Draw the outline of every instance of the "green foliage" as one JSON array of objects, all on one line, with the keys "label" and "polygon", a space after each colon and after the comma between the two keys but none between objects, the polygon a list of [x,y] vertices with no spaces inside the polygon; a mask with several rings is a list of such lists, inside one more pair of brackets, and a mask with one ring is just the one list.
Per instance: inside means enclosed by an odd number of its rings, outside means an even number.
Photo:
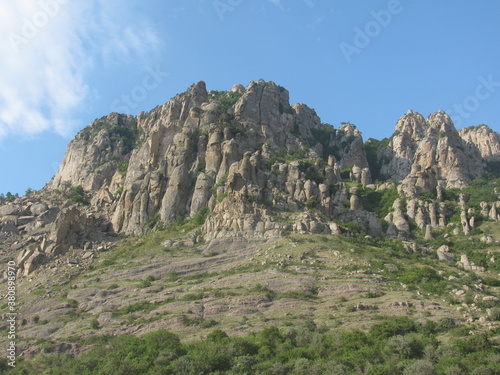
[{"label": "green foliage", "polygon": [[140,301],[126,306],[117,312],[118,315],[123,315],[130,314],[136,312],[142,311],[144,312],[151,311],[155,306],[156,305],[147,301]]},{"label": "green foliage", "polygon": [[226,91],[217,91],[213,90],[215,91],[211,91],[211,101],[219,103],[218,113],[217,118],[217,122],[221,125],[229,125],[233,119],[233,115],[228,113],[229,109],[238,101],[242,94],[238,92]]},{"label": "green foliage", "polygon": [[316,165],[311,161],[309,160],[299,161],[299,170],[305,174],[305,178],[309,180],[311,180],[319,184],[324,182],[325,178],[324,174],[318,171]]},{"label": "green foliage", "polygon": [[438,328],[442,329],[443,330],[449,330],[456,327],[457,325],[454,319],[449,317],[443,317],[445,318],[441,318],[438,322]]},{"label": "green foliage", "polygon": [[28,196],[33,193],[33,188],[32,190],[29,186],[29,188],[27,188],[25,192],[25,196]]},{"label": "green foliage", "polygon": [[124,125],[119,119],[119,123],[115,125],[112,125],[105,123],[104,126],[108,131],[112,144],[122,141],[123,145],[121,150],[121,154],[125,155],[131,152],[135,146],[137,142],[139,134],[136,122],[134,121],[129,125]]},{"label": "green foliage", "polygon": [[351,222],[343,223],[342,222],[342,226],[350,232],[353,233],[362,233],[363,231],[362,227],[360,225],[353,221],[349,221]]},{"label": "green foliage", "polygon": [[147,223],[146,222],[146,227],[150,228],[148,229],[153,229],[159,223],[161,219],[159,214],[156,215],[151,217],[150,217]]},{"label": "green foliage", "polygon": [[500,161],[487,161],[486,164],[486,169],[492,176],[496,177],[500,177]]},{"label": "green foliage", "polygon": [[229,172],[226,172],[212,188],[210,189],[213,194],[215,194],[218,188],[224,186],[225,186],[226,183],[229,175]]},{"label": "green foliage", "polygon": [[469,197],[468,204],[473,207],[479,207],[479,205],[483,200],[490,203],[495,202],[499,199],[495,193],[495,188],[500,192],[500,178],[495,178],[490,175],[485,176],[487,177],[475,179],[464,189],[464,193]]},{"label": "green foliage", "polygon": [[197,172],[200,173],[205,173],[206,169],[206,162],[203,160],[201,160],[198,165]]},{"label": "green foliage", "polygon": [[[141,337],[126,335],[114,337],[108,336],[94,336],[86,340],[90,348],[78,357],[53,354],[54,342],[38,343],[44,346],[44,354],[18,361],[16,369],[6,369],[5,363],[0,364],[7,374],[26,374],[37,373],[36,369],[42,368],[49,374],[151,374],[262,374],[399,374],[453,374],[457,373],[494,374],[500,369],[498,360],[498,348],[488,336],[480,335],[451,340],[448,344],[437,341],[428,324],[420,324],[406,317],[392,317],[372,326],[367,334],[360,330],[321,332],[313,321],[305,321],[297,326],[282,329],[272,326],[246,337],[229,337],[223,330],[215,330],[209,333],[204,340],[183,344],[177,335],[163,330],[151,332]],[[184,324],[197,326],[201,330],[218,322],[183,316]],[[463,372],[449,372],[448,369],[458,369]]]},{"label": "green foliage", "polygon": [[15,199],[19,197],[20,196],[16,193],[17,194],[11,194],[11,192],[7,192],[5,196],[5,200],[10,203],[13,202],[14,202]]},{"label": "green foliage", "polygon": [[259,283],[258,282],[251,290],[250,288],[250,292],[255,292],[261,294],[265,294],[269,299],[273,300],[275,299],[277,294],[272,290],[264,286],[263,286]]},{"label": "green foliage", "polygon": [[330,125],[325,124],[321,128],[311,129],[311,131],[313,138],[308,142],[312,145],[321,144],[323,148],[323,159],[327,160],[330,155],[333,155],[337,160],[340,159],[339,150],[335,149],[335,147],[329,145],[331,141],[335,136],[337,131]]},{"label": "green foliage", "polygon": [[216,197],[216,202],[219,203],[223,201],[228,195],[227,191],[226,193],[221,194]]},{"label": "green foliage", "polygon": [[100,327],[100,325],[96,317],[95,319],[91,320],[90,325],[91,328],[94,329],[99,329]]},{"label": "green foliage", "polygon": [[146,288],[151,286],[152,284],[151,280],[145,279],[147,280],[141,280],[139,283],[139,287],[142,288]]},{"label": "green foliage", "polygon": [[341,179],[345,181],[350,179],[350,177],[352,170],[352,165],[351,167],[343,169],[340,174],[341,175]]},{"label": "green foliage", "polygon": [[87,205],[89,204],[88,200],[85,197],[85,193],[83,187],[80,185],[76,186],[72,186],[66,193],[65,196],[73,202],[75,203]]},{"label": "green foliage", "polygon": [[216,202],[220,202],[225,199],[228,195],[228,193],[227,192],[217,195],[217,191],[220,187],[225,186],[226,183],[228,178],[229,173],[227,171],[219,180],[216,184],[212,186],[210,190],[211,192],[214,196],[216,200]]},{"label": "green foliage", "polygon": [[122,186],[120,187],[115,191],[114,196],[114,197],[118,197],[123,193],[124,187]]},{"label": "green foliage", "polygon": [[365,210],[377,213],[380,218],[384,218],[392,209],[394,202],[399,196],[396,186],[392,188],[386,189],[378,191],[371,189],[360,189],[359,191],[360,201],[362,206]]},{"label": "green foliage", "polygon": [[457,188],[452,188],[450,189],[444,190],[443,197],[444,201],[452,201],[454,202],[458,201],[460,193],[461,193],[461,189]]},{"label": "green foliage", "polygon": [[436,193],[428,190],[424,190],[420,192],[419,199],[425,202],[431,202],[435,200],[436,198]]},{"label": "green foliage", "polygon": [[183,301],[196,301],[201,300],[205,297],[205,293],[201,292],[197,293],[195,293],[184,295],[182,298]]},{"label": "green foliage", "polygon": [[20,212],[20,216],[29,216],[31,215],[31,211],[29,207],[26,208]]},{"label": "green foliage", "polygon": [[500,321],[500,307],[495,307],[491,309],[489,314],[490,316],[490,320],[495,321]]},{"label": "green foliage", "polygon": [[317,207],[318,203],[315,199],[308,199],[305,204],[308,209],[311,210],[315,209]]},{"label": "green foliage", "polygon": [[128,169],[129,163],[129,161],[126,161],[119,163],[117,167],[117,170],[124,178],[126,174]]},{"label": "green foliage", "polygon": [[203,225],[209,213],[209,209],[206,207],[202,209],[191,219],[191,221],[192,223],[197,226]]},{"label": "green foliage", "polygon": [[283,149],[278,149],[275,153],[269,160],[266,164],[270,167],[277,162],[284,163],[288,163],[292,161],[303,159],[307,157],[307,151],[302,148],[298,149],[293,149],[289,150]]},{"label": "green foliage", "polygon": [[208,340],[215,342],[219,342],[223,341],[229,337],[224,331],[220,330],[214,330],[214,331],[210,333],[207,337],[207,341]]},{"label": "green foliage", "polygon": [[369,331],[369,335],[372,340],[379,340],[388,338],[393,336],[400,335],[404,335],[408,333],[417,331],[417,325],[414,321],[407,317],[393,317],[381,323],[376,324],[371,327]]},{"label": "green foliage", "polygon": [[441,276],[437,272],[437,271],[430,267],[425,266],[423,267],[414,267],[401,273],[399,276],[399,281],[407,285],[410,290],[415,290],[420,289],[425,292],[430,293],[434,293],[441,294],[446,286],[446,284]]},{"label": "green foliage", "polygon": [[484,277],[483,279],[483,283],[486,285],[493,287],[500,287],[500,279],[493,277]]}]

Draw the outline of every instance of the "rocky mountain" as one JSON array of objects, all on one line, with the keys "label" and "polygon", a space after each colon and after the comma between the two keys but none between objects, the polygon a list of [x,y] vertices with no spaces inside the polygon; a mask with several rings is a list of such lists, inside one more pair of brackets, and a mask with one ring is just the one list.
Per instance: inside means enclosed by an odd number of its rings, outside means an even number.
[{"label": "rocky mountain", "polygon": [[[210,328],[217,325],[235,336],[268,326],[268,321],[292,327],[305,318],[324,328],[367,328],[384,316],[411,315],[419,319],[455,319],[462,324],[476,324],[466,332],[499,332],[494,307],[499,301],[498,227],[500,204],[500,135],[484,125],[458,130],[443,110],[425,117],[410,110],[398,120],[394,134],[389,139],[364,141],[355,124],[343,123],[337,128],[322,122],[314,110],[304,104],[289,104],[289,91],[274,83],[261,80],[245,87],[236,84],[230,91],[208,91],[204,82],[198,82],[166,103],[137,116],[114,113],[95,120],[71,141],[59,170],[45,188],[18,198],[12,196],[0,202],[0,260],[16,264],[22,352],[27,356],[46,351],[46,345],[58,345],[56,352],[84,353],[90,347],[75,343],[74,336],[140,334],[166,328],[196,340],[207,335]],[[7,314],[6,303],[0,313]]]},{"label": "rocky mountain", "polygon": [[[206,208],[215,213],[223,206],[222,196],[248,207],[231,220],[244,220],[239,224],[223,221],[211,224],[210,230],[222,231],[238,225],[252,231],[279,230],[284,228],[270,220],[271,216],[260,212],[264,206],[281,210],[302,211],[307,203],[318,206],[329,215],[334,211],[331,187],[341,181],[340,171],[351,166],[354,179],[366,185],[371,182],[361,133],[349,123],[337,129],[321,122],[314,110],[302,104],[289,105],[288,91],[272,82],[251,82],[247,88],[237,84],[230,92],[207,91],[204,82],[199,82],[167,103],[137,117],[113,114],[97,120],[77,135],[70,145],[59,171],[46,189],[65,189],[72,186],[81,186],[92,195],[92,205],[104,206],[116,232],[139,234],[158,224],[168,226],[180,216],[192,217]],[[250,210],[251,222],[245,222],[245,210]],[[267,223],[255,218],[266,215]]]},{"label": "rocky mountain", "polygon": [[[447,189],[464,188],[470,181],[483,175],[500,157],[500,135],[484,125],[457,131],[448,115],[441,110],[426,118],[410,110],[398,120],[394,134],[374,152],[372,143],[365,143],[359,130],[351,123],[344,123],[338,128],[322,123],[314,110],[303,104],[290,105],[288,91],[275,83],[261,80],[244,87],[238,84],[229,91],[207,91],[204,81],[194,84],[185,92],[149,112],[134,116],[114,113],[95,120],[72,140],[58,172],[42,191],[1,208],[2,232],[14,235],[35,230],[39,253],[31,252],[22,259],[36,258],[39,264],[72,248],[88,248],[117,234],[137,235],[167,227],[182,219],[203,218],[201,239],[210,240],[229,237],[270,237],[290,232],[304,233],[353,234],[351,222],[368,235],[408,235],[413,224],[422,230],[443,228],[455,211],[444,206],[443,195]],[[419,198],[422,194],[434,196],[432,203]],[[470,230],[470,223],[463,220],[464,231]],[[383,182],[372,183],[372,175],[379,177]],[[392,193],[397,186],[399,193]]]}]

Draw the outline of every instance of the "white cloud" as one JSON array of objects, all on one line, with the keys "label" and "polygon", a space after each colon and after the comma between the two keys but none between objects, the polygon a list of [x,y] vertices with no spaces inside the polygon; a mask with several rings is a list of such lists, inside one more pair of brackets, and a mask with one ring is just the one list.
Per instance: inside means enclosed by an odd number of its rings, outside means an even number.
[{"label": "white cloud", "polygon": [[89,87],[87,82],[92,69],[103,65],[111,65],[112,61],[135,60],[145,60],[153,53],[157,52],[161,43],[155,32],[148,25],[147,20],[143,19],[125,2],[114,0],[18,0],[0,3],[0,100],[0,138],[8,134],[35,134],[49,129],[64,135],[69,133],[76,124],[75,114],[85,106],[95,88]]}]

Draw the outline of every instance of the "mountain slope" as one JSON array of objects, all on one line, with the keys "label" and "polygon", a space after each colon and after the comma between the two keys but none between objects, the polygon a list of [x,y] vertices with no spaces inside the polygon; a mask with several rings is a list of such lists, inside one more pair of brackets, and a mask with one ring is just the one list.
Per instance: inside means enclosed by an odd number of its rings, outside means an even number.
[{"label": "mountain slope", "polygon": [[411,111],[400,118],[390,139],[364,141],[355,125],[345,122],[338,128],[322,123],[313,109],[303,104],[290,105],[288,91],[272,82],[258,81],[245,86],[236,85],[229,91],[207,91],[204,81],[197,83],[168,102],[136,117],[114,113],[94,121],[71,141],[59,171],[43,190],[0,203],[0,260],[16,262],[23,349],[28,354],[39,353],[41,347],[32,340],[54,340],[65,348],[71,336],[141,334],[165,327],[193,340],[205,336],[215,325],[236,336],[267,327],[271,323],[289,326],[309,318],[329,331],[338,326],[368,328],[387,315],[410,315],[420,321],[451,317],[468,329],[483,332],[498,330],[494,309],[498,301],[498,258],[500,170],[500,135],[484,125],[457,131],[447,114],[440,111],[426,118]]}]

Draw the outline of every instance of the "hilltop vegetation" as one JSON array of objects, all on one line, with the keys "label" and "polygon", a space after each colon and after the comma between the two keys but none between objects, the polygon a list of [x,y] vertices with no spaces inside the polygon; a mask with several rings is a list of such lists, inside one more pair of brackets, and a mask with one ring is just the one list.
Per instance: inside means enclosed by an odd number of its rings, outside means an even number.
[{"label": "hilltop vegetation", "polygon": [[[305,320],[302,324],[280,328],[270,326],[259,332],[245,337],[230,337],[220,329],[212,330],[204,340],[192,343],[182,343],[178,336],[165,330],[154,331],[141,337],[125,335],[117,337],[98,336],[85,340],[74,337],[72,342],[91,346],[91,350],[77,359],[71,355],[51,354],[41,355],[33,361],[22,361],[15,370],[6,372],[10,374],[99,374],[114,375],[137,374],[167,375],[196,374],[235,374],[309,375],[398,374],[410,375],[427,374],[445,375],[472,374],[477,375],[496,374],[500,372],[500,343],[493,333],[460,338],[467,334],[467,327],[457,326],[452,318],[444,318],[437,322],[429,320],[421,324],[406,317],[381,317],[379,323],[375,324],[366,332],[359,330],[338,330],[326,332],[312,320]],[[55,344],[49,341],[39,341],[47,354],[54,350]],[[0,363],[0,369],[7,371],[6,363]],[[438,339],[447,336],[446,342]]]}]

